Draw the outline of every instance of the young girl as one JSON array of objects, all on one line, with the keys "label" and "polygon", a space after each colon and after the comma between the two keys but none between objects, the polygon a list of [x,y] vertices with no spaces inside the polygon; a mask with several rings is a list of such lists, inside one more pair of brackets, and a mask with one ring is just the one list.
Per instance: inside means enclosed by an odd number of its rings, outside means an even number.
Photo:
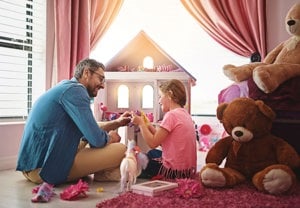
[{"label": "young girl", "polygon": [[[174,79],[162,84],[159,88],[159,102],[162,110],[165,114],[158,128],[156,130],[151,124],[147,124],[142,117],[132,113],[132,123],[139,126],[142,135],[149,147],[153,149],[148,152],[149,164],[142,174],[143,177],[152,177],[157,176],[165,179],[186,178],[193,178],[196,171],[196,135],[194,127],[194,124],[190,115],[184,107],[187,99],[185,87],[181,81]],[[161,145],[162,151],[154,149]]]}]

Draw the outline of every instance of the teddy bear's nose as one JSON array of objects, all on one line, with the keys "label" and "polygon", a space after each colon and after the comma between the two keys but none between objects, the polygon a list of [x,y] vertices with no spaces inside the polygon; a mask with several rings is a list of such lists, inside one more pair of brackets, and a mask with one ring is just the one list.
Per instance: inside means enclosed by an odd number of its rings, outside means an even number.
[{"label": "teddy bear's nose", "polygon": [[235,131],[234,134],[235,136],[239,137],[243,136],[243,132],[241,131]]},{"label": "teddy bear's nose", "polygon": [[288,20],[287,23],[289,26],[295,25],[296,21],[295,23],[295,20]]}]

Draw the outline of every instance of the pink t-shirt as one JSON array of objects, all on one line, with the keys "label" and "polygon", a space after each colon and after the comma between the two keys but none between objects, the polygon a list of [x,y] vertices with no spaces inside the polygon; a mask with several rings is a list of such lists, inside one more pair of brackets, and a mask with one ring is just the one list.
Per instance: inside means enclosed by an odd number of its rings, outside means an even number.
[{"label": "pink t-shirt", "polygon": [[196,169],[196,162],[197,158],[196,151],[196,134],[195,130],[194,123],[189,113],[183,108],[177,108],[170,111],[165,114],[161,123],[160,126],[168,131],[169,133],[167,137],[161,145],[162,147],[162,159],[164,167],[176,170]]}]

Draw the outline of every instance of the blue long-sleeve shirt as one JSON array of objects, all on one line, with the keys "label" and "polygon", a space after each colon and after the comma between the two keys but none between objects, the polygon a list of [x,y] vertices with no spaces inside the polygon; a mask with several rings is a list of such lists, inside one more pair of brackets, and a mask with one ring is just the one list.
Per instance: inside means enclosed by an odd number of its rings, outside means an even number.
[{"label": "blue long-sleeve shirt", "polygon": [[108,136],[106,132],[98,127],[90,107],[90,98],[88,94],[87,89],[74,78],[70,80],[65,80],[49,90],[38,99],[33,106],[28,116],[21,141],[16,170],[23,171],[28,171],[41,168],[40,175],[43,180],[52,184],[58,184],[66,181],[73,163],[77,150],[80,139],[83,137],[94,147],[101,147],[105,146],[108,140]]}]

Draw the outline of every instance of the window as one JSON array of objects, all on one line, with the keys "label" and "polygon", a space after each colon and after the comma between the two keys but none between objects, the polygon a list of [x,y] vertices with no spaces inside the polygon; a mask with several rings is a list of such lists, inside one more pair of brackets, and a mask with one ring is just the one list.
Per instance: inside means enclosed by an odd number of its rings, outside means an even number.
[{"label": "window", "polygon": [[153,87],[150,85],[146,85],[143,87],[142,98],[142,107],[143,109],[148,108],[153,108],[153,104],[154,102],[153,98],[154,92]]},{"label": "window", "polygon": [[31,108],[33,102],[38,96],[40,90],[45,88],[45,62],[46,32],[46,1],[42,0],[20,0],[16,1],[4,0],[0,0],[0,72],[0,119],[18,119],[16,118],[26,119],[27,115]]},{"label": "window", "polygon": [[152,57],[150,56],[146,56],[143,60],[143,67],[146,69],[153,69],[154,67],[154,61]]},{"label": "window", "polygon": [[[201,27],[197,21],[189,14],[180,1],[168,0],[161,1],[137,0],[132,0],[128,1],[124,1],[120,12],[108,30],[91,53],[91,57],[108,63],[138,32],[142,30],[146,32],[164,51],[197,79],[196,86],[192,87],[191,92],[191,113],[198,115],[215,115],[216,112],[218,93],[233,82],[223,74],[222,67],[226,64],[242,65],[249,62],[248,58],[238,56],[222,46],[210,37]],[[160,64],[157,56],[151,55],[156,65]],[[139,55],[139,50],[135,52]],[[119,34],[122,30],[122,35]]]},{"label": "window", "polygon": [[118,105],[117,103],[118,108],[129,108],[129,90],[127,86],[125,85],[120,85],[118,88]]}]

